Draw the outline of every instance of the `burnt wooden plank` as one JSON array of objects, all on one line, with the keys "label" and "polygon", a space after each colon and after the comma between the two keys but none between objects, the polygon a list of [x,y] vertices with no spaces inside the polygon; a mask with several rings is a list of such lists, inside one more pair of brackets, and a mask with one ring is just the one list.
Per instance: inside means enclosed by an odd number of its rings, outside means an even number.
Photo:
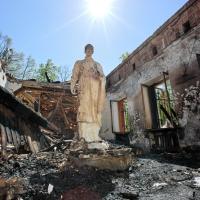
[{"label": "burnt wooden plank", "polygon": [[18,143],[16,134],[14,130],[12,128],[11,130],[13,142],[14,145],[17,151],[18,151],[19,144]]},{"label": "burnt wooden plank", "polygon": [[7,119],[5,119],[5,123],[6,127],[5,126],[7,136],[9,141],[14,145],[17,151],[18,151],[18,149],[20,145],[20,139],[18,139],[18,137],[14,129],[14,128],[16,125],[16,120],[12,121]]},{"label": "burnt wooden plank", "polygon": [[[48,124],[46,119],[39,115],[34,111],[27,106],[20,102],[15,96],[10,93],[5,89],[0,86],[0,96],[1,96],[0,100],[0,104],[4,105],[5,106],[16,113],[16,115],[18,115],[26,119],[43,126],[46,127],[47,125]],[[6,102],[5,100],[6,98]]]},{"label": "burnt wooden plank", "polygon": [[15,126],[14,131],[16,135],[18,146],[19,148],[21,144],[21,135],[19,127],[19,119],[16,119],[15,122]]},{"label": "burnt wooden plank", "polygon": [[12,133],[11,133],[9,121],[6,119],[5,120],[5,128],[7,136],[8,142],[9,143],[13,144],[11,143],[13,143],[12,137]]},{"label": "burnt wooden plank", "polygon": [[26,137],[28,142],[28,144],[32,153],[36,153],[40,150],[38,146],[36,141],[35,140],[36,136],[34,135],[33,131],[30,126],[31,125],[28,125],[25,121],[21,120],[19,120],[19,124],[21,128],[21,130]]},{"label": "burnt wooden plank", "polygon": [[5,129],[8,141],[7,139],[7,142],[11,144],[13,143],[11,130],[10,129],[7,125],[5,128]]},{"label": "burnt wooden plank", "polygon": [[27,134],[27,138],[28,144],[32,153],[36,153],[34,146],[32,143],[31,137],[28,135]]},{"label": "burnt wooden plank", "polygon": [[27,136],[22,134],[21,137],[21,145],[23,142],[24,145],[28,147],[29,145],[27,138]]},{"label": "burnt wooden plank", "polygon": [[7,138],[4,125],[0,123],[1,137],[2,152],[3,156],[4,155],[6,154],[7,146]]},{"label": "burnt wooden plank", "polygon": [[21,144],[21,136],[18,129],[14,130],[16,135],[18,146],[18,148]]}]

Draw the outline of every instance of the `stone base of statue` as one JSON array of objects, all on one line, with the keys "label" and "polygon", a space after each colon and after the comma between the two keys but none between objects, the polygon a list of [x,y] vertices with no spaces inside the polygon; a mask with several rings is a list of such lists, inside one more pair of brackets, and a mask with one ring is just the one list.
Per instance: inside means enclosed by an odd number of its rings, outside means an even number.
[{"label": "stone base of statue", "polygon": [[106,141],[87,143],[83,138],[79,140],[72,142],[70,150],[70,159],[74,165],[78,167],[87,166],[103,169],[115,171],[118,170],[125,170],[131,166],[135,161],[135,154],[133,153],[131,148],[126,148],[122,146],[108,144]]},{"label": "stone base of statue", "polygon": [[90,142],[96,141],[100,141],[103,140],[99,137],[99,133],[100,127],[98,123],[93,123],[83,122],[79,122],[78,125],[79,138],[84,138],[85,141],[89,143]]},{"label": "stone base of statue", "polygon": [[105,150],[109,149],[109,144],[105,141],[95,141],[97,142],[92,142],[88,143],[88,149],[94,149]]}]

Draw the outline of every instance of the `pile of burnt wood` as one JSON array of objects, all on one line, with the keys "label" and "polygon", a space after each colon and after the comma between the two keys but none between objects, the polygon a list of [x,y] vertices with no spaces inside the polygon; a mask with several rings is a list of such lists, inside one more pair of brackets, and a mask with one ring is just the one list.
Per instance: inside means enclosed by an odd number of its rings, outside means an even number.
[{"label": "pile of burnt wood", "polygon": [[4,156],[9,149],[14,150],[18,152],[22,149],[35,153],[45,148],[49,147],[52,141],[48,135],[56,131],[47,120],[38,113],[31,109],[27,106],[19,101],[15,96],[10,93],[4,88],[0,87],[0,143],[1,151]]}]

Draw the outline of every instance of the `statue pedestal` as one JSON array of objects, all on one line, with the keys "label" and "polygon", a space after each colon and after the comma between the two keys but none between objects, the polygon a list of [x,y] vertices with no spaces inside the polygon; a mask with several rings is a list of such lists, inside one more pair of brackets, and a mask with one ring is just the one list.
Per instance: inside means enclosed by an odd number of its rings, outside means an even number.
[{"label": "statue pedestal", "polygon": [[87,166],[93,167],[101,169],[112,170],[112,171],[121,170],[119,171],[125,170],[131,166],[135,161],[135,154],[133,153],[131,148],[126,148],[119,146],[112,147],[107,144],[109,143],[103,142],[99,142],[95,143],[88,143],[86,149],[84,144],[84,148],[78,150],[72,149],[70,153],[70,159],[74,165],[78,167]]},{"label": "statue pedestal", "polygon": [[105,150],[109,148],[109,144],[108,143],[104,141],[99,141],[101,142],[91,142],[87,144],[89,150],[90,149],[94,149]]}]

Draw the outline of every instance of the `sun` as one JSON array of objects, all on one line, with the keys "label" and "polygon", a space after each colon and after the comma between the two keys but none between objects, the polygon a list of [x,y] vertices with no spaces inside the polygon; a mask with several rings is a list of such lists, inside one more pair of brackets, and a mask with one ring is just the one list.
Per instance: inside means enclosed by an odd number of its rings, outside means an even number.
[{"label": "sun", "polygon": [[111,15],[112,9],[112,5],[114,0],[86,0],[87,11],[91,17],[95,20],[101,19],[105,19],[110,13]]}]

